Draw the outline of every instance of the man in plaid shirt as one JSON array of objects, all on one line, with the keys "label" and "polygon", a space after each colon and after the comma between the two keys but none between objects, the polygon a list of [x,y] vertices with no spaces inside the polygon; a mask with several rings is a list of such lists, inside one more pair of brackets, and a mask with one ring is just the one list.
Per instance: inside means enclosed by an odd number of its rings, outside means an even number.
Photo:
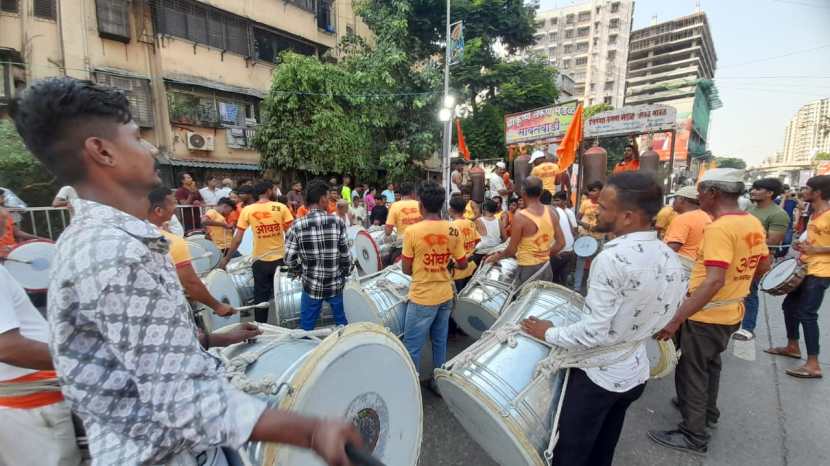
[{"label": "man in plaid shirt", "polygon": [[344,313],[342,292],[351,267],[351,256],[346,233],[346,226],[342,219],[334,215],[328,214],[325,208],[327,204],[328,185],[323,180],[315,180],[308,184],[305,196],[309,213],[303,217],[296,219],[285,236],[285,265],[290,269],[291,273],[302,277],[301,315],[300,324],[303,330],[313,330],[319,317],[323,301],[327,301],[330,305],[337,325],[347,325],[347,320]]}]

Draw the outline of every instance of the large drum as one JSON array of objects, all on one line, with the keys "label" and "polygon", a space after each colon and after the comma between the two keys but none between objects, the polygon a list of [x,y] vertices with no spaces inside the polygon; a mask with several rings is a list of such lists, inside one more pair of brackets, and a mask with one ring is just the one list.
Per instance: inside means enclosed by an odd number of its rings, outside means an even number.
[{"label": "large drum", "polygon": [[804,264],[801,264],[797,258],[790,258],[782,261],[775,265],[761,278],[759,288],[766,293],[773,295],[785,295],[795,290],[802,282],[806,275],[806,268]]},{"label": "large drum", "polygon": [[252,302],[254,298],[254,283],[252,267],[252,260],[251,256],[242,256],[230,260],[226,268],[239,294],[243,306]]},{"label": "large drum", "polygon": [[397,336],[403,336],[407,299],[411,278],[403,273],[398,266],[391,266],[380,272],[351,280],[346,285],[343,292],[344,308],[347,319],[350,323],[363,322],[371,322],[384,326]]},{"label": "large drum", "polygon": [[252,255],[253,251],[253,233],[251,227],[245,230],[243,237],[239,246],[237,250],[240,254],[244,256],[248,256]]},{"label": "large drum", "polygon": [[[235,308],[242,306],[243,303],[230,273],[220,269],[216,269],[208,273],[203,279],[205,286],[210,294],[216,299]],[[240,316],[238,312],[230,316],[224,317],[216,315],[213,310],[201,304],[198,307],[202,320],[205,327],[205,331],[209,333],[223,327],[240,322]]]},{"label": "large drum", "polygon": [[[252,344],[238,344],[222,350],[221,356],[230,360],[247,353],[262,353],[245,371],[245,376],[255,382],[270,377],[274,389],[271,394],[260,396],[273,403],[275,407],[317,417],[346,419],[353,422],[364,438],[365,445],[375,458],[388,465],[414,466],[418,463],[422,434],[422,407],[421,392],[412,362],[403,346],[394,335],[377,325],[362,323],[340,329],[321,341],[315,338],[285,338],[287,330],[260,324],[265,333]],[[241,452],[248,457],[252,465],[273,466],[323,466],[324,462],[311,451],[279,444],[251,442]]]},{"label": "large drum", "polygon": [[395,239],[394,235],[390,238],[386,238],[385,231],[382,227],[373,227],[368,230],[364,230],[356,232],[352,247],[352,253],[354,258],[363,274],[370,275],[382,270],[390,255]]},{"label": "large drum", "polygon": [[484,264],[480,266],[465,288],[459,291],[454,312],[454,319],[461,329],[468,335],[475,339],[480,338],[481,334],[492,326],[500,314],[509,296],[514,289],[517,269],[517,262],[511,258],[501,260],[495,264]]},{"label": "large drum", "polygon": [[57,250],[55,245],[51,240],[37,239],[19,243],[13,246],[5,258],[0,258],[0,261],[25,290],[31,293],[46,292],[49,286],[50,272]]},{"label": "large drum", "polygon": [[187,237],[186,242],[190,250],[194,270],[200,275],[208,272],[216,267],[222,259],[223,254],[213,242],[203,237]]},{"label": "large drum", "polygon": [[[287,268],[279,268],[274,276],[274,299],[276,310],[276,315],[275,324],[281,327],[294,329],[300,327],[300,306],[302,290],[302,283],[300,278],[293,278],[289,276]],[[327,326],[335,324],[333,314],[330,306],[327,302],[323,302],[320,317],[316,326]]]}]

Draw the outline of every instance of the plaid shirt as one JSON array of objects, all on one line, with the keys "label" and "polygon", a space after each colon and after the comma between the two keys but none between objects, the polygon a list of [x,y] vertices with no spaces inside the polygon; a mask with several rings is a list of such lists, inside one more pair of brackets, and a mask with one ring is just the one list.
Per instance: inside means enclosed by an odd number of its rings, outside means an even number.
[{"label": "plaid shirt", "polygon": [[285,263],[292,273],[302,275],[303,290],[313,299],[325,299],[336,295],[342,291],[351,268],[352,259],[346,233],[345,223],[338,217],[318,208],[313,208],[306,216],[296,219],[285,236]]}]

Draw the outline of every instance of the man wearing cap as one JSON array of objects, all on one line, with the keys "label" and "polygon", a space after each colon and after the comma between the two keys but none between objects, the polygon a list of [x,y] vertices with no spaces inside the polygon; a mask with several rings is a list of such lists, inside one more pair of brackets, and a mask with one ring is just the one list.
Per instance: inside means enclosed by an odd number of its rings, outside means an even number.
[{"label": "man wearing cap", "polygon": [[613,174],[621,173],[627,171],[636,171],[640,169],[639,156],[634,145],[628,143],[624,150],[624,159],[614,167]]},{"label": "man wearing cap", "polygon": [[682,355],[676,369],[675,381],[677,397],[671,401],[680,411],[683,420],[675,430],[649,432],[650,439],[665,447],[697,454],[705,454],[710,436],[706,429],[716,426],[720,415],[717,405],[721,367],[721,353],[726,350],[730,337],[738,328],[743,316],[743,299],[748,295],[751,281],[768,270],[769,253],[765,240],[764,228],[758,219],[739,209],[737,200],[744,188],[744,170],[720,168],[708,170],[698,183],[698,199],[701,209],[712,216],[713,222],[704,229],[703,240],[690,279],[688,296],[683,302],[672,319],[655,337],[660,340],[667,340],[677,334],[676,340]]},{"label": "man wearing cap", "polygon": [[672,207],[678,215],[671,223],[666,231],[663,241],[673,250],[677,253],[686,271],[690,273],[698,254],[703,238],[704,227],[712,222],[711,217],[699,207],[697,189],[693,186],[686,186],[679,189],[675,194]]},{"label": "man wearing cap", "polygon": [[545,155],[542,150],[537,150],[532,153],[530,162],[533,166],[530,175],[539,178],[542,182],[543,186],[543,190],[549,192],[551,196],[543,196],[543,199],[548,200],[547,204],[551,204],[552,196],[556,191],[556,179],[561,170],[557,164],[546,160]]},{"label": "man wearing cap", "polygon": [[[491,197],[500,196],[504,201],[508,192],[502,176],[506,171],[506,164],[502,161],[496,162],[496,168],[488,176],[488,180]],[[500,211],[505,210],[505,206],[500,204],[499,207]]]}]

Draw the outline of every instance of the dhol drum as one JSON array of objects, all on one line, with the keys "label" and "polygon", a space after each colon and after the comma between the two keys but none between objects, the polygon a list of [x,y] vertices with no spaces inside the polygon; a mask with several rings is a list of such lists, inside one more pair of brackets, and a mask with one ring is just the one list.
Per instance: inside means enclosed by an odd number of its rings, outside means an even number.
[{"label": "dhol drum", "polygon": [[491,327],[500,314],[510,294],[514,291],[516,274],[518,265],[515,259],[510,258],[501,260],[495,264],[484,264],[479,267],[465,288],[458,292],[456,304],[453,315],[456,322],[465,333],[475,339],[480,338],[482,333]]},{"label": "dhol drum", "polygon": [[57,250],[54,242],[42,239],[37,239],[19,243],[12,247],[8,255],[0,260],[9,272],[20,284],[23,288],[32,293],[39,293],[46,292],[49,286],[50,272]]},{"label": "dhol drum", "polygon": [[352,257],[353,262],[357,261],[358,256],[354,247],[354,242],[357,235],[360,231],[366,231],[366,229],[360,225],[352,225],[347,228],[347,238],[349,245]]},{"label": "dhol drum", "polygon": [[186,238],[189,245],[194,243],[200,246],[204,251],[206,255],[205,258],[207,260],[206,264],[208,267],[208,271],[211,270],[217,266],[223,257],[222,251],[210,240],[203,237],[201,238],[198,237],[194,238]]},{"label": "dhol drum", "polygon": [[347,319],[350,323],[363,322],[371,322],[384,326],[397,336],[403,336],[407,299],[411,278],[403,273],[398,265],[393,265],[377,273],[350,280],[346,285],[343,292],[344,308]]},{"label": "dhol drum", "polygon": [[251,228],[247,228],[244,233],[242,240],[237,250],[241,255],[246,256],[251,256],[253,252],[253,233]]},{"label": "dhol drum", "polygon": [[196,239],[207,239],[207,237],[204,230],[202,229],[195,229],[189,231],[184,234],[184,238],[187,240]]},{"label": "dhol drum", "polygon": [[679,355],[672,340],[663,341],[652,338],[646,341],[646,351],[650,366],[650,378],[653,379],[661,378],[671,373],[678,363]]},{"label": "dhol drum", "polygon": [[251,256],[242,256],[230,260],[226,268],[227,271],[230,275],[239,295],[243,306],[252,302],[254,298],[254,282],[252,268],[252,260]]},{"label": "dhol drum", "polygon": [[[316,338],[301,338],[304,332],[259,324],[264,333],[254,343],[234,345],[220,351],[221,356],[232,363],[236,357],[253,353],[259,355],[243,374],[251,381],[261,381],[265,378],[271,379],[273,388],[268,395],[258,395],[273,403],[275,407],[309,416],[346,419],[352,422],[362,435],[366,448],[375,458],[388,465],[414,466],[418,463],[422,434],[422,402],[420,388],[411,359],[403,346],[393,334],[377,325],[362,323],[340,328],[321,341]],[[311,451],[274,443],[250,442],[241,451],[253,466],[323,466],[322,460]],[[296,337],[284,337],[292,331]]]},{"label": "dhol drum", "polygon": [[358,231],[355,235],[352,248],[353,256],[357,262],[361,272],[366,275],[370,275],[378,272],[382,270],[386,261],[390,254],[392,247],[392,242],[387,238],[383,229],[369,229],[371,230]]},{"label": "dhol drum", "polygon": [[800,263],[798,259],[794,258],[790,258],[782,261],[771,268],[760,280],[759,287],[762,291],[772,295],[785,295],[795,290],[802,282],[806,274],[806,266]]},{"label": "dhol drum", "polygon": [[[210,294],[216,299],[235,308],[242,306],[244,304],[241,299],[231,274],[221,269],[217,269],[208,273],[203,279],[205,286]],[[206,330],[209,333],[223,327],[240,322],[240,314],[236,313],[230,316],[224,317],[216,315],[212,309],[200,304],[198,307],[200,313]]]},{"label": "dhol drum", "polygon": [[[289,276],[287,268],[279,268],[274,276],[274,299],[276,311],[275,322],[278,326],[292,329],[300,327],[300,306],[302,291],[302,283],[300,278],[294,278]],[[318,319],[317,327],[335,325],[333,314],[330,306],[327,302],[323,302],[319,321]]]},{"label": "dhol drum", "polygon": [[598,240],[591,236],[583,236],[576,239],[573,246],[574,253],[577,257],[588,258],[595,256],[599,252],[600,244]]}]

